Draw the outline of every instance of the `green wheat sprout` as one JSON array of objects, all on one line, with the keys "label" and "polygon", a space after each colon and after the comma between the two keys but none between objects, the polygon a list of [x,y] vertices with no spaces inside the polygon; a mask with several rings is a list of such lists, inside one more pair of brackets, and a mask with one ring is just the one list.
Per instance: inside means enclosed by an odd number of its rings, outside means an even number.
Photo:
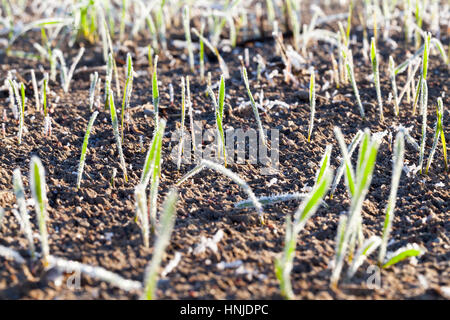
[{"label": "green wheat sprout", "polygon": [[[345,160],[343,158],[340,163],[340,165],[336,173],[333,183],[331,187],[330,195],[330,199],[332,199],[334,195],[336,189],[341,179],[344,172],[344,170],[350,170],[346,166]],[[359,130],[358,131],[353,138],[348,148],[347,152],[349,157],[351,157],[353,153],[356,149],[363,136],[363,131]]]},{"label": "green wheat sprout", "polygon": [[33,68],[31,71],[32,85],[34,93],[35,103],[35,110],[39,112],[40,111],[40,107],[39,90],[37,85],[36,76]]},{"label": "green wheat sprout", "polygon": [[149,209],[150,221],[152,228],[152,232],[154,232],[156,227],[157,205],[157,197],[158,193],[159,179],[161,174],[162,144],[166,123],[164,119],[160,119],[160,123],[157,125],[157,129],[154,133],[151,144],[150,148],[147,153],[142,174],[140,183],[146,188],[149,182],[151,182],[150,193],[150,205]]},{"label": "green wheat sprout", "polygon": [[25,124],[24,124],[25,104],[25,88],[23,83],[21,83],[20,86],[21,95],[20,98],[20,107],[19,109],[20,113],[19,124],[18,143],[20,145],[22,141],[23,129]]},{"label": "green wheat sprout", "polygon": [[217,48],[206,39],[203,35],[199,33],[197,29],[191,27],[191,31],[209,48],[216,56],[219,62],[219,66],[222,72],[226,79],[230,78],[229,70],[224,60],[220,54]]},{"label": "green wheat sprout", "polygon": [[204,46],[203,37],[205,26],[205,24],[203,20],[201,24],[200,33],[201,37],[199,37],[199,50],[200,70],[200,79],[203,84],[205,77],[204,55]]},{"label": "green wheat sprout", "polygon": [[376,137],[371,137],[368,129],[365,130],[360,145],[358,159],[355,169],[351,163],[343,136],[339,128],[335,127],[334,131],[343,155],[346,167],[345,175],[347,187],[351,198],[351,204],[344,230],[343,235],[338,233],[338,241],[336,243],[336,253],[334,261],[334,265],[331,278],[331,286],[336,287],[339,280],[345,257],[348,249],[349,260],[353,260],[353,250],[356,238],[361,231],[361,215],[362,205],[369,188],[372,179],[372,175],[380,142]]},{"label": "green wheat sprout", "polygon": [[330,185],[332,178],[332,174],[328,160],[331,154],[331,146],[328,146],[322,160],[322,164],[317,173],[318,178],[316,184],[309,194],[305,198],[294,214],[294,221],[292,222],[290,214],[287,216],[286,223],[285,243],[283,252],[281,256],[275,260],[275,273],[280,285],[281,295],[286,299],[292,299],[295,297],[292,289],[290,278],[290,274],[292,270],[298,234],[304,227],[309,218],[316,212],[323,198],[326,194]]},{"label": "green wheat sprout", "polygon": [[372,36],[371,41],[371,46],[370,59],[371,59],[373,75],[375,87],[376,89],[377,97],[379,108],[380,121],[384,121],[383,109],[383,105],[380,86],[379,68],[377,55],[376,44],[375,40]]},{"label": "green wheat sprout", "polygon": [[121,123],[121,140],[123,144],[124,132],[124,118],[125,110],[129,108],[133,83],[133,72],[132,58],[130,54],[128,52],[127,57],[127,66],[126,64],[127,75],[125,85],[124,94],[122,102]]},{"label": "green wheat sprout", "polygon": [[40,159],[36,156],[32,156],[30,163],[30,186],[34,201],[35,208],[39,227],[42,253],[44,266],[48,266],[49,248],[48,242],[47,219],[47,210],[46,208],[47,202],[45,180],[45,171]]},{"label": "green wheat sprout", "polygon": [[155,55],[154,60],[153,70],[152,79],[152,96],[154,109],[155,115],[155,125],[156,127],[159,123],[159,91],[158,86],[157,73],[158,55]]},{"label": "green wheat sprout", "polygon": [[415,115],[420,93],[422,88],[423,90],[422,81],[427,79],[428,63],[430,44],[431,38],[431,34],[427,32],[424,45],[424,50],[422,56],[422,69],[420,77],[416,87],[414,100],[413,107],[413,115]]},{"label": "green wheat sprout", "polygon": [[314,123],[315,109],[316,104],[315,91],[315,77],[314,70],[312,70],[310,80],[309,100],[310,102],[310,111],[311,113],[309,126],[308,131],[308,137],[307,141],[310,142],[311,135],[313,130]]},{"label": "green wheat sprout", "polygon": [[386,268],[399,262],[404,260],[409,257],[415,257],[423,255],[426,251],[425,249],[414,243],[412,244],[407,244],[406,246],[402,247],[397,250],[393,252],[388,253],[385,260],[384,265],[383,263],[382,268]]},{"label": "green wheat sprout", "polygon": [[436,109],[437,117],[435,128],[435,132],[434,136],[433,143],[427,163],[426,167],[425,174],[428,174],[429,169],[431,165],[440,135],[441,138],[445,168],[446,172],[448,170],[447,157],[446,145],[445,136],[443,129],[443,117],[444,111],[442,98],[440,96],[437,100],[437,105]]},{"label": "green wheat sprout", "polygon": [[396,81],[395,68],[395,64],[394,60],[392,56],[389,56],[389,72],[391,83],[393,96],[394,102],[394,112],[396,116],[399,116],[399,104],[398,91]]},{"label": "green wheat sprout", "polygon": [[191,72],[194,72],[194,57],[192,44],[190,30],[190,20],[189,7],[190,6],[186,5],[183,8],[183,24],[187,46],[189,59],[189,64]]},{"label": "green wheat sprout", "polygon": [[89,109],[92,113],[94,104],[95,98],[96,88],[98,81],[98,72],[94,72],[96,73],[90,75],[90,79],[91,81],[89,91]]},{"label": "green wheat sprout", "polygon": [[77,189],[79,189],[81,184],[81,181],[83,173],[88,144],[90,134],[92,130],[92,128],[98,114],[98,111],[95,111],[91,116],[85,134],[81,151],[81,154],[78,168],[77,179]]},{"label": "green wheat sprout", "polygon": [[378,257],[378,264],[381,266],[385,258],[388,242],[393,222],[398,188],[403,167],[405,149],[404,134],[402,131],[398,131],[394,144],[393,167],[391,182],[391,188],[387,206],[385,210],[385,219],[383,227],[382,238],[381,244]]},{"label": "green wheat sprout", "polygon": [[41,93],[42,91],[42,101],[43,105],[44,115],[46,117],[48,116],[47,103],[47,99],[48,81],[48,73],[45,73],[44,75],[42,87]]},{"label": "green wheat sprout", "polygon": [[419,163],[420,173],[422,173],[424,157],[425,147],[426,141],[427,119],[427,108],[428,92],[427,81],[423,78],[421,82],[422,83],[421,96],[420,100],[421,100],[422,120],[421,135],[421,139],[419,155]]},{"label": "green wheat sprout", "polygon": [[220,82],[218,96],[218,102],[214,93],[210,87],[208,88],[209,94],[212,100],[215,109],[216,123],[217,131],[218,135],[217,144],[218,149],[217,153],[218,159],[223,151],[224,162],[225,168],[227,164],[226,153],[225,136],[223,128],[224,103],[225,95],[225,80],[222,74]]},{"label": "green wheat sprout", "polygon": [[112,90],[108,93],[109,98],[109,102],[111,121],[115,138],[116,139],[116,143],[119,154],[121,169],[122,169],[125,182],[128,182],[128,178],[126,164],[125,159],[123,153],[121,140],[120,135],[116,110],[114,102],[114,94]]},{"label": "green wheat sprout", "polygon": [[348,270],[347,275],[348,278],[352,278],[360,266],[364,263],[365,259],[375,251],[379,246],[381,242],[381,238],[377,236],[373,236],[368,239],[366,239],[358,249],[352,261],[352,263]]},{"label": "green wheat sprout", "polygon": [[145,248],[149,248],[149,238],[150,232],[149,223],[149,219],[147,203],[146,190],[146,186],[141,183],[136,186],[135,191],[136,212],[136,216],[140,222],[141,226],[142,236]]},{"label": "green wheat sprout", "polygon": [[186,103],[188,107],[188,112],[190,120],[191,138],[193,151],[197,150],[196,149],[196,142],[195,135],[196,137],[194,126],[193,106],[191,99],[190,86],[190,79],[188,75],[186,78]]},{"label": "green wheat sprout", "polygon": [[185,80],[183,76],[181,79],[182,98],[181,107],[181,130],[179,146],[178,150],[177,169],[180,170],[182,157],[184,141],[185,122],[186,106],[186,91]]},{"label": "green wheat sprout", "polygon": [[112,53],[109,53],[107,57],[106,73],[105,84],[105,105],[104,109],[107,110],[108,105],[109,101],[109,95],[112,90],[111,87],[112,80],[113,64],[113,58]]},{"label": "green wheat sprout", "polygon": [[[364,120],[365,114],[363,106],[360,97],[359,92],[355,78],[353,64],[351,60],[352,52],[352,51],[345,48],[342,49],[342,54],[345,61],[345,64],[348,75],[350,79],[357,102],[359,107],[361,116]],[[348,50],[348,53],[345,51]]]},{"label": "green wheat sprout", "polygon": [[245,67],[243,66],[242,65],[241,72],[247,92],[249,98],[251,103],[252,107],[258,126],[259,130],[260,138],[265,146],[267,146],[267,142],[266,139],[260,118],[257,106],[250,89],[249,83],[247,75],[247,71]]},{"label": "green wheat sprout", "polygon": [[171,190],[167,196],[165,201],[160,223],[158,229],[158,236],[154,248],[152,258],[146,269],[144,280],[144,292],[142,298],[148,300],[153,300],[156,296],[157,282],[160,265],[162,261],[165,250],[169,243],[171,234],[174,227],[176,216],[176,204],[178,197],[178,192],[175,190]]}]

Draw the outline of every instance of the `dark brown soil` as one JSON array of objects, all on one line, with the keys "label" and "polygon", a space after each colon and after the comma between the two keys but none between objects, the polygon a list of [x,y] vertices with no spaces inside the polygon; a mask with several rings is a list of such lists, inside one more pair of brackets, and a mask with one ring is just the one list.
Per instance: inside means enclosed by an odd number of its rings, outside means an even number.
[{"label": "dark brown soil", "polygon": [[[74,188],[82,141],[90,114],[88,106],[89,72],[77,72],[72,81],[70,93],[64,94],[58,81],[49,86],[62,99],[57,103],[50,99],[53,128],[51,136],[43,136],[43,115],[35,112],[31,81],[27,86],[28,105],[25,121],[28,130],[21,145],[17,145],[17,124],[8,105],[6,91],[0,92],[0,110],[7,109],[6,136],[0,139],[0,206],[6,208],[6,216],[0,228],[0,244],[17,250],[28,259],[27,243],[11,210],[16,206],[12,187],[12,171],[19,166],[24,176],[28,199],[28,172],[31,155],[38,155],[45,166],[49,212],[48,228],[51,254],[106,268],[127,278],[141,281],[147,264],[152,256],[152,239],[149,249],[144,248],[139,227],[134,221],[134,187],[139,181],[145,157],[139,146],[139,136],[143,135],[145,150],[149,146],[154,126],[153,118],[136,107],[152,101],[150,76],[146,74],[136,78],[131,103],[131,122],[125,131],[123,147],[127,164],[132,166],[127,183],[123,180],[108,111],[101,110],[91,133],[82,186],[77,192]],[[298,202],[283,203],[264,208],[268,225],[260,226],[253,209],[236,210],[233,203],[247,198],[246,194],[229,179],[206,169],[181,186],[175,227],[163,266],[179,251],[182,256],[179,265],[159,283],[158,296],[162,299],[280,299],[279,288],[274,272],[274,259],[283,249],[285,217],[296,210]],[[293,289],[299,299],[444,299],[441,288],[450,286],[449,237],[449,177],[444,168],[442,150],[440,142],[429,175],[402,175],[391,237],[394,241],[389,251],[413,241],[428,250],[414,265],[407,261],[381,271],[381,288],[371,290],[365,282],[372,273],[365,272],[369,265],[375,264],[376,253],[363,265],[352,280],[340,282],[339,290],[330,290],[329,283],[331,271],[328,266],[333,257],[337,224],[340,215],[348,210],[350,202],[342,179],[334,199],[326,199],[329,208],[322,207],[310,220],[299,236],[292,278]],[[290,105],[289,109],[275,107],[261,116],[264,127],[280,129],[280,172],[273,176],[260,176],[261,165],[233,164],[228,167],[246,180],[257,196],[288,192],[300,192],[306,186],[312,186],[315,172],[327,144],[333,144],[333,167],[337,167],[340,154],[333,132],[334,125],[341,128],[348,144],[358,129],[370,128],[373,133],[388,130],[394,134],[393,125],[413,126],[411,134],[419,142],[421,117],[412,115],[411,105],[403,98],[399,118],[393,114],[393,105],[386,102],[391,88],[386,64],[391,54],[398,64],[405,59],[407,51],[414,52],[413,44],[405,44],[400,33],[395,38],[400,46],[394,50],[380,38],[379,43],[381,76],[385,121],[380,124],[374,86],[366,76],[371,74],[371,66],[362,59],[361,33],[354,28],[359,42],[353,46],[356,77],[362,100],[366,104],[367,120],[361,119],[350,83],[341,87],[331,101],[317,99],[316,122],[311,144],[306,141],[310,113],[308,101],[298,92],[307,90],[309,79],[307,68],[295,73],[300,83],[300,89],[285,83],[282,76],[284,66],[275,53],[273,40],[245,43],[251,56],[262,55],[268,62],[268,73],[277,68],[280,74],[271,85],[264,77],[259,84],[255,79],[256,63],[252,61],[249,70],[251,86],[254,95],[264,88],[265,98],[282,100]],[[23,267],[1,258],[0,271],[0,299],[134,299],[139,297],[138,292],[124,292],[109,285],[83,276],[80,290],[73,290],[49,280],[50,276],[36,266]],[[169,47],[175,63],[171,66],[169,57],[160,55],[159,71],[162,116],[168,119],[163,146],[164,159],[159,195],[159,206],[175,182],[194,165],[182,165],[180,172],[169,158],[173,145],[170,139],[180,120],[180,76],[191,73],[181,50]],[[387,135],[379,150],[374,176],[363,210],[364,236],[380,235],[390,188],[392,165],[392,152]],[[251,109],[237,111],[239,97],[248,100],[240,74],[238,55],[243,55],[244,45],[223,54],[232,78],[227,81],[225,128],[257,128]],[[437,97],[449,90],[449,69],[434,52],[430,60],[428,81],[429,99],[426,161],[430,150],[436,118],[435,107]],[[211,102],[197,76],[191,75],[191,88],[196,120],[201,120],[207,129],[216,126]],[[310,63],[317,71],[316,81],[320,89],[330,78],[326,72],[331,69],[329,44],[318,42],[308,49],[314,57]],[[38,70],[38,62],[0,55],[1,83],[12,68],[29,82],[31,68]],[[100,46],[88,46],[79,66],[98,67],[100,76],[105,77]],[[211,238],[219,229],[225,233],[216,253],[209,250],[197,256],[193,251],[203,237]],[[219,64],[210,57],[206,65],[215,83],[220,77]],[[418,152],[406,144],[405,162],[409,165],[418,164]],[[242,260],[244,268],[220,270],[217,263]],[[168,83],[174,84],[175,105],[169,104]],[[25,48],[34,40],[31,34],[16,45]],[[114,188],[109,184],[113,166],[118,169]],[[444,112],[444,126],[447,142],[449,112]],[[401,89],[406,79],[406,72],[398,76],[397,83]],[[147,42],[129,44],[130,53]],[[135,63],[135,70],[147,70],[148,65]],[[450,36],[443,31],[441,41],[447,45]],[[77,51],[66,48],[63,53],[75,56]],[[118,65],[124,60],[126,52],[119,52]],[[29,207],[35,231],[35,211]],[[278,181],[267,187],[273,177]],[[445,94],[444,107],[450,102]],[[182,31],[173,37],[182,38]],[[330,94],[336,89],[331,85]]]}]

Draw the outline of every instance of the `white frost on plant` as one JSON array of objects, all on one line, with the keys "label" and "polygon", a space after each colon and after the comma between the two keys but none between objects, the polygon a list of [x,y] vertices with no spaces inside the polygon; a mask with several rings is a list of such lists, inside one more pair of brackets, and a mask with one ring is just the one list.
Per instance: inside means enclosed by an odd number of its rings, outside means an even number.
[{"label": "white frost on plant", "polygon": [[76,271],[83,273],[95,279],[107,282],[114,286],[126,291],[137,290],[142,290],[142,284],[137,281],[125,279],[120,276],[101,267],[97,267],[88,265],[78,262],[52,256],[49,256],[48,259],[49,266],[55,268],[64,272],[68,272],[70,273]]},{"label": "white frost on plant", "polygon": [[23,264],[25,263],[25,261],[23,257],[16,251],[7,247],[0,245],[0,256],[1,256],[9,260],[12,260],[18,263]]},{"label": "white frost on plant", "polygon": [[181,253],[177,251],[176,253],[175,251],[174,257],[167,265],[164,269],[161,274],[161,277],[165,277],[175,269],[178,265],[181,260]]},{"label": "white frost on plant", "polygon": [[194,255],[198,255],[204,253],[208,248],[214,252],[215,254],[218,250],[217,244],[220,242],[224,235],[223,229],[219,229],[215,235],[211,238],[207,238],[203,236],[201,237],[200,242],[196,247],[194,250]]},{"label": "white frost on plant", "polygon": [[223,261],[217,264],[217,268],[220,270],[231,269],[235,269],[240,267],[243,265],[243,261],[241,260],[237,260],[235,261],[229,262],[225,262]]}]

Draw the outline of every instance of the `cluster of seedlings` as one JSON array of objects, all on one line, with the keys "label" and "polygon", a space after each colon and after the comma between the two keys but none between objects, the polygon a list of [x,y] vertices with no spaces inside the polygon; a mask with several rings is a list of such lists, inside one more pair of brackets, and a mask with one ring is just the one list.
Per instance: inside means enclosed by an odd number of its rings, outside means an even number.
[{"label": "cluster of seedlings", "polygon": [[[287,0],[270,0],[257,4],[255,12],[248,9],[249,1],[225,1],[219,8],[207,1],[195,4],[191,1],[160,0],[147,3],[143,1],[111,1],[89,0],[76,2],[68,1],[33,3],[26,1],[16,7],[6,1],[2,1],[2,15],[0,23],[7,31],[3,55],[43,61],[48,69],[37,82],[35,69],[31,71],[34,105],[34,111],[44,114],[43,132],[51,136],[51,113],[48,108],[59,99],[51,90],[49,83],[56,85],[56,76],[60,74],[60,85],[64,93],[70,92],[71,81],[85,52],[82,45],[68,68],[58,39],[68,39],[69,46],[85,42],[92,43],[101,42],[106,74],[103,79],[96,71],[91,74],[88,103],[91,114],[81,147],[75,189],[81,188],[90,135],[100,112],[109,112],[120,166],[124,179],[128,183],[127,164],[122,147],[132,98],[135,73],[132,55],[128,52],[124,70],[117,67],[117,49],[123,43],[128,25],[132,27],[128,35],[133,38],[141,34],[150,34],[151,41],[147,48],[148,70],[151,80],[154,129],[143,166],[140,180],[134,189],[136,213],[135,222],[140,226],[144,247],[150,247],[151,235],[155,237],[152,259],[149,263],[142,283],[126,279],[104,269],[52,256],[48,244],[47,215],[47,193],[44,168],[38,157],[33,156],[30,163],[29,182],[39,228],[40,251],[36,248],[20,169],[14,170],[12,183],[18,209],[13,211],[28,241],[31,260],[39,259],[47,269],[51,267],[66,271],[79,270],[89,276],[107,282],[124,290],[138,290],[145,299],[155,299],[159,271],[176,219],[177,190],[173,189],[167,196],[161,213],[157,213],[159,184],[163,162],[163,141],[167,122],[160,114],[160,98],[158,76],[158,60],[160,55],[170,58],[168,28],[182,28],[186,39],[182,44],[191,75],[181,76],[181,133],[178,152],[177,167],[180,172],[185,135],[191,131],[193,148],[200,147],[195,143],[193,104],[191,100],[190,79],[194,77],[207,87],[205,91],[213,106],[217,136],[217,162],[202,160],[176,183],[177,187],[204,169],[209,169],[229,178],[241,187],[249,199],[235,203],[236,208],[254,208],[262,227],[267,223],[262,207],[280,202],[302,200],[294,215],[287,215],[283,251],[274,262],[274,270],[283,298],[290,299],[295,297],[290,278],[299,234],[320,206],[327,207],[326,198],[332,199],[343,176],[350,201],[348,211],[340,217],[336,233],[335,254],[331,267],[330,286],[335,289],[347,264],[347,277],[351,279],[367,258],[378,249],[378,265],[385,269],[407,258],[423,255],[426,249],[411,243],[393,252],[388,252],[388,241],[392,227],[398,187],[404,166],[405,141],[413,145],[417,153],[419,174],[428,174],[440,139],[446,172],[448,167],[444,125],[444,105],[442,97],[430,97],[436,107],[437,118],[431,151],[425,161],[428,103],[428,62],[431,58],[430,52],[435,48],[448,68],[449,57],[439,39],[439,19],[442,12],[436,3],[422,0],[384,1],[363,1],[357,14],[354,0],[348,1],[348,13],[327,16],[318,6],[312,6],[312,18],[309,24],[301,24],[301,1]],[[362,208],[372,180],[378,150],[385,133],[371,133],[369,129],[359,130],[347,146],[339,126],[335,127],[334,133],[342,156],[335,172],[332,168],[332,145],[327,145],[317,172],[314,185],[309,192],[257,196],[244,178],[227,168],[227,154],[224,128],[226,83],[231,77],[229,69],[220,52],[226,46],[236,47],[238,34],[246,39],[261,37],[263,26],[269,26],[275,45],[275,52],[284,63],[284,82],[299,87],[299,82],[294,73],[307,65],[311,55],[307,48],[314,42],[326,42],[334,48],[330,58],[330,77],[337,90],[351,84],[361,120],[367,119],[367,103],[360,98],[352,50],[356,45],[351,32],[352,20],[358,15],[363,24],[363,55],[373,71],[372,78],[377,99],[379,122],[385,122],[384,101],[393,101],[393,114],[398,118],[401,106],[411,105],[411,117],[418,111],[422,118],[421,138],[419,143],[409,134],[409,130],[400,125],[393,146],[393,161],[392,181],[381,234],[364,239]],[[381,69],[377,45],[379,38],[390,42],[394,23],[398,25],[401,20],[406,43],[414,41],[415,53],[399,64],[390,56],[387,76],[391,84],[391,92],[382,92],[380,84]],[[25,121],[33,108],[28,100],[22,76],[9,71],[3,87],[8,90],[10,106],[14,119],[18,121],[17,144],[21,144],[27,131]],[[259,110],[266,111],[275,105],[289,106],[281,101],[264,101],[264,92],[259,93],[259,102],[254,98],[247,68],[250,63],[249,52],[245,49],[244,58],[240,57],[243,96],[247,98],[246,104],[252,107],[255,125],[264,145],[268,144]],[[310,68],[309,94],[310,116],[307,137],[308,144],[314,141],[314,128],[316,109],[316,80],[314,68]],[[40,30],[42,44],[34,43],[35,53],[15,50],[14,43],[34,30]],[[210,73],[205,77],[205,45],[217,59],[221,74],[219,82],[213,84]],[[28,6],[32,12],[42,12],[47,5],[44,18],[32,21],[25,25],[19,22],[19,14]],[[0,244],[0,256],[24,265],[27,260],[15,251]],[[264,58],[259,55],[253,58],[257,62],[256,82],[262,77],[271,78]],[[409,76],[401,89],[396,77],[406,71]],[[57,9],[71,2],[69,13],[61,16]],[[336,33],[320,26],[332,23],[338,27]],[[424,20],[430,25],[430,32],[423,30]],[[170,99],[173,104],[174,89],[170,83]],[[357,162],[352,162],[352,155],[358,149]],[[0,224],[6,212],[0,207]],[[292,34],[292,39],[284,39],[287,31]],[[120,110],[114,106],[121,99]],[[190,125],[185,125],[187,112]],[[407,103],[401,103],[406,93]],[[123,70],[124,81],[120,81]]]}]

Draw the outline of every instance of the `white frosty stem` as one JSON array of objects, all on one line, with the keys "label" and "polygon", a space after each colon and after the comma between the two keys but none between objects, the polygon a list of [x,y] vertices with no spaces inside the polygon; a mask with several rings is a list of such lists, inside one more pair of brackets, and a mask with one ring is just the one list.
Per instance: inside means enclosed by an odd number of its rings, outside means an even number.
[{"label": "white frosty stem", "polygon": [[25,259],[16,251],[7,247],[0,245],[0,256],[6,258],[4,259],[12,260],[20,264],[25,264]]},{"label": "white frosty stem", "polygon": [[98,280],[107,282],[112,285],[126,291],[137,290],[142,290],[142,285],[140,282],[126,279],[114,273],[103,268],[89,265],[78,262],[65,259],[53,256],[48,257],[49,266],[65,272],[71,273],[77,271],[83,273],[88,276]]},{"label": "white frosty stem", "polygon": [[246,192],[250,199],[253,203],[256,209],[261,222],[263,223],[264,221],[262,205],[258,200],[252,190],[246,182],[236,174],[230,170],[221,165],[208,160],[202,160],[199,165],[198,165],[179,180],[175,185],[178,186],[192,176],[199,172],[206,167],[210,169],[214,170],[230,178],[236,183]]},{"label": "white frosty stem", "polygon": [[36,156],[32,156],[30,164],[30,186],[34,200],[35,207],[40,233],[40,235],[42,251],[45,265],[48,261],[49,251],[48,239],[47,222],[47,212],[46,207],[47,201],[45,183],[45,171],[40,159]]},{"label": "white frosty stem", "polygon": [[351,266],[348,270],[347,276],[350,278],[355,274],[358,269],[363,263],[367,256],[368,256],[375,251],[380,244],[381,243],[381,239],[377,236],[372,236],[372,237],[366,240],[357,251],[353,260]]},{"label": "white frosty stem", "polygon": [[24,232],[29,244],[29,249],[32,257],[35,258],[35,248],[34,243],[33,234],[30,222],[30,217],[26,207],[26,203],[23,184],[21,175],[19,167],[13,171],[13,180],[14,192],[16,197],[16,201],[18,206]]}]

